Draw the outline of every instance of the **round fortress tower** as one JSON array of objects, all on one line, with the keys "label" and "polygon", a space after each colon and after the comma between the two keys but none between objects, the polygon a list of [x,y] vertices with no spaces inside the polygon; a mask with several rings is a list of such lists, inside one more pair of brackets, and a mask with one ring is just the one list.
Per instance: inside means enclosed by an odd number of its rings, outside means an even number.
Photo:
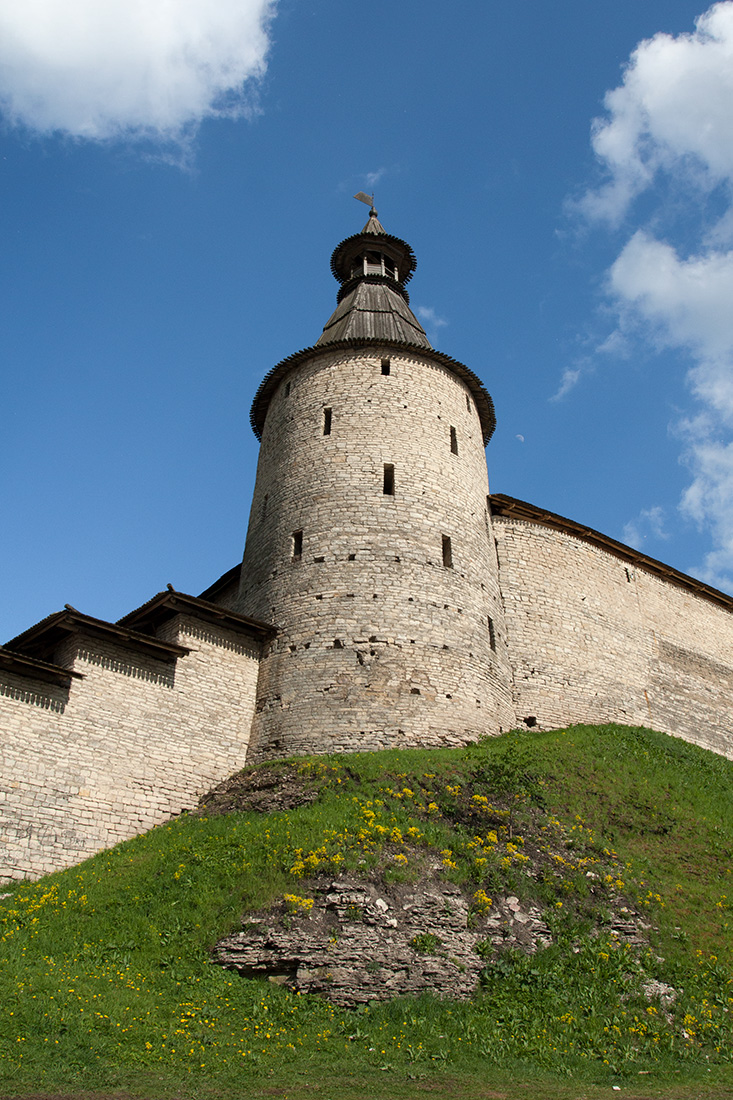
[{"label": "round fortress tower", "polygon": [[262,661],[249,760],[307,752],[336,752],[463,743],[512,725],[511,680],[490,515],[487,507],[488,479],[484,448],[494,428],[493,405],[478,378],[466,367],[434,349],[410,308],[405,286],[417,265],[409,244],[385,232],[373,207],[366,227],[335,248],[331,267],[340,287],[337,307],[316,345],[292,355],[269,372],[255,396],[251,420],[261,448],[236,609],[277,626],[278,634]]}]

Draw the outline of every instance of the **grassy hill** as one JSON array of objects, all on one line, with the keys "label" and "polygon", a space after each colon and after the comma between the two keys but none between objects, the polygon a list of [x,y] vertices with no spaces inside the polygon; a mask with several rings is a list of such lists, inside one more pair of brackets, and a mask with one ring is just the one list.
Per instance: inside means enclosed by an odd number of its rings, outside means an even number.
[{"label": "grassy hill", "polygon": [[[9,886],[0,904],[0,1096],[87,1094],[188,1098],[265,1096],[331,1098],[424,1097],[436,1091],[452,1097],[671,1097],[733,1096],[733,763],[650,730],[608,726],[510,734],[459,750],[419,750],[301,759],[244,771],[208,797],[200,809],[38,883]],[[427,875],[456,887],[468,908],[482,968],[480,987],[469,1000],[440,1000],[430,994],[345,1008],[264,980],[249,980],[212,962],[211,948],[251,913],[286,928],[308,926],[313,898],[331,881],[367,879],[404,894]],[[481,931],[509,897],[540,910],[553,941],[531,954],[515,946],[500,947]],[[441,953],[439,935],[413,936],[415,953]],[[637,936],[618,935],[620,916],[636,921]]]}]

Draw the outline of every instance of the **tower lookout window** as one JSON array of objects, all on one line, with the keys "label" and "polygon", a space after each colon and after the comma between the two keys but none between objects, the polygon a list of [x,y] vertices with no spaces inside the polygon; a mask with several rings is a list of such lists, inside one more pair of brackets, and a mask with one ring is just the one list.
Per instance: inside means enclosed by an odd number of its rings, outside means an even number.
[{"label": "tower lookout window", "polygon": [[302,556],[303,542],[303,529],[293,532],[292,537],[292,556],[293,560],[301,560]]},{"label": "tower lookout window", "polygon": [[453,454],[458,454],[458,445],[456,428],[452,426],[450,428],[450,449]]},{"label": "tower lookout window", "polygon": [[492,651],[496,651],[496,635],[494,623],[493,619],[488,615],[488,627],[490,647]]},{"label": "tower lookout window", "polygon": [[383,494],[389,496],[394,496],[394,464],[384,464],[383,473]]},{"label": "tower lookout window", "polygon": [[447,568],[452,568],[453,564],[451,537],[444,535],[442,537],[442,554],[443,566]]},{"label": "tower lookout window", "polygon": [[365,259],[364,272],[366,275],[373,274],[384,274],[384,264],[382,254],[375,252],[367,252]]},{"label": "tower lookout window", "polygon": [[390,359],[381,359],[381,372],[384,377],[390,375],[391,363]]},{"label": "tower lookout window", "polygon": [[324,408],[323,435],[331,435],[332,417],[332,408]]},{"label": "tower lookout window", "polygon": [[355,257],[351,264],[351,278],[374,275],[381,275],[398,280],[398,269],[394,261],[381,252],[368,251]]}]

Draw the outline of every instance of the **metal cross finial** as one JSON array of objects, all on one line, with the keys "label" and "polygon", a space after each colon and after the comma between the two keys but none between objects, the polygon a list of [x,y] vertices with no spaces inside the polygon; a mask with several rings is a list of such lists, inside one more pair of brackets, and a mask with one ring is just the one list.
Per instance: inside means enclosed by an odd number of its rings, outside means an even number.
[{"label": "metal cross finial", "polygon": [[356,199],[370,206],[370,214],[376,215],[376,210],[374,207],[374,193],[370,196],[361,190],[353,197]]}]

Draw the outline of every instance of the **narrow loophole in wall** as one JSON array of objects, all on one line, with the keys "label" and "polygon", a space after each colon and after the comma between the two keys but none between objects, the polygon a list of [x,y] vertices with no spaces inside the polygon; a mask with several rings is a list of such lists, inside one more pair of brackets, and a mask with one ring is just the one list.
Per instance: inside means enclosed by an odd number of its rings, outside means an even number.
[{"label": "narrow loophole in wall", "polygon": [[343,643],[340,638],[336,638],[335,640],[334,638],[333,648],[336,649],[341,649],[345,647],[343,647]]},{"label": "narrow loophole in wall", "polygon": [[266,516],[269,494],[265,494],[262,502],[261,515],[261,520],[265,521],[264,520]]},{"label": "narrow loophole in wall", "polygon": [[395,491],[394,484],[394,464],[384,464],[383,471],[383,495],[393,496]]},{"label": "narrow loophole in wall", "polygon": [[391,362],[389,358],[381,359],[381,373],[384,377],[390,375],[391,367]]},{"label": "narrow loophole in wall", "polygon": [[303,530],[298,530],[292,533],[292,556],[293,560],[299,560],[302,558],[303,540]]},{"label": "narrow loophole in wall", "polygon": [[331,435],[332,419],[332,408],[324,408],[323,435]]},{"label": "narrow loophole in wall", "polygon": [[494,623],[492,618],[488,615],[488,629],[489,635],[490,647],[492,651],[496,651],[496,635]]},{"label": "narrow loophole in wall", "polygon": [[291,388],[291,382],[287,381],[285,384],[284,392],[286,397],[290,396]]},{"label": "narrow loophole in wall", "polygon": [[458,454],[458,446],[456,429],[453,425],[450,428],[450,449],[453,454]]},{"label": "narrow loophole in wall", "polygon": [[356,554],[354,553],[349,553],[348,556],[348,560],[351,561],[355,561],[356,559]]},{"label": "narrow loophole in wall", "polygon": [[451,537],[444,535],[442,537],[442,556],[443,566],[451,569],[453,565]]},{"label": "narrow loophole in wall", "polygon": [[414,695],[420,695],[421,693],[420,689],[418,688],[412,687],[410,693]]},{"label": "narrow loophole in wall", "polygon": [[471,402],[470,398],[468,394],[466,394],[466,404],[467,410],[470,414],[471,410]]}]

